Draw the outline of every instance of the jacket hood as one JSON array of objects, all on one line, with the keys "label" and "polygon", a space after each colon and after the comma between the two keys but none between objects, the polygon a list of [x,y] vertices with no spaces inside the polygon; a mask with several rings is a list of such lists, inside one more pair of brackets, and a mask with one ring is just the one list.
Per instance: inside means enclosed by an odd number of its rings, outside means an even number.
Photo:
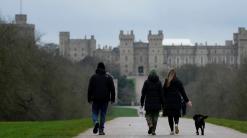
[{"label": "jacket hood", "polygon": [[97,73],[95,74],[106,74],[106,73],[105,69],[99,68],[97,68],[95,72]]},{"label": "jacket hood", "polygon": [[153,74],[149,74],[148,79],[149,81],[154,82],[154,83],[159,81],[159,77],[157,75]]}]

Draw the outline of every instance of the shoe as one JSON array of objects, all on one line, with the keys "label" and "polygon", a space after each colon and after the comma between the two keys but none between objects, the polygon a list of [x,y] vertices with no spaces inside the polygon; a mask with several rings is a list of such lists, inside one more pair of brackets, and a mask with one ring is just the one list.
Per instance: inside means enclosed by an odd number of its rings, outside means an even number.
[{"label": "shoe", "polygon": [[174,135],[174,131],[172,131],[171,130],[170,135]]},{"label": "shoe", "polygon": [[156,135],[156,133],[154,132],[152,132],[152,135]]},{"label": "shoe", "polygon": [[99,125],[99,123],[96,123],[94,127],[93,132],[94,134],[98,133]]},{"label": "shoe", "polygon": [[178,134],[179,132],[178,125],[176,125],[175,128],[175,134]]},{"label": "shoe", "polygon": [[102,130],[100,130],[99,133],[99,135],[105,135],[104,131]]},{"label": "shoe", "polygon": [[151,134],[153,130],[153,127],[150,127],[148,131],[148,134]]}]

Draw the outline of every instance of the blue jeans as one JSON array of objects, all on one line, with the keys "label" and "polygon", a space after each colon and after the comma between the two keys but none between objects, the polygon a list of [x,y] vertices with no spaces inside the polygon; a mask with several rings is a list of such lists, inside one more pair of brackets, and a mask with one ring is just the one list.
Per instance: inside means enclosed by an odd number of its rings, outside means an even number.
[{"label": "blue jeans", "polygon": [[[99,128],[103,130],[104,129],[104,125],[107,111],[108,106],[108,102],[93,102],[92,107],[92,117],[94,124],[99,123]],[[100,113],[100,122],[98,121],[98,117]]]}]

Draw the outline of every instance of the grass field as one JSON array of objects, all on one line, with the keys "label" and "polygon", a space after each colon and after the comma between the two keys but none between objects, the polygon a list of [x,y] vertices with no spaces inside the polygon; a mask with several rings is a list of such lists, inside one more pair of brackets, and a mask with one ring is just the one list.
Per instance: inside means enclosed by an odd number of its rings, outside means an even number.
[{"label": "grass field", "polygon": [[247,133],[247,121],[240,121],[225,119],[212,118],[208,118],[206,121],[209,123],[210,123],[222,126],[228,127],[244,133]]},{"label": "grass field", "polygon": [[110,111],[109,112],[109,116],[114,117],[137,117],[138,115],[137,110],[135,109],[123,107],[116,106],[118,107],[112,107]]},{"label": "grass field", "polygon": [[[46,121],[38,122],[40,121],[30,122],[0,122],[0,138],[70,138],[77,135],[82,132],[93,126],[91,119],[92,118],[86,118],[84,119],[73,120],[55,121]],[[108,112],[108,116],[107,120],[110,120],[117,117],[126,116],[137,116],[137,113],[135,109],[126,108],[112,107],[109,113]]]},{"label": "grass field", "polygon": [[87,119],[76,120],[56,121],[35,122],[0,122],[0,137],[3,138],[52,138],[68,138],[72,137],[81,132],[86,130],[88,128],[94,126],[89,118],[85,118]]}]

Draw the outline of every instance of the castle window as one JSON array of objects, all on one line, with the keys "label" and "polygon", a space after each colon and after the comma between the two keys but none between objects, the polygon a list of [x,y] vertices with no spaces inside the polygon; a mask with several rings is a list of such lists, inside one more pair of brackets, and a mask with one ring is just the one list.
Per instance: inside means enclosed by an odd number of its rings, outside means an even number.
[{"label": "castle window", "polygon": [[171,64],[171,57],[169,60],[169,64]]},{"label": "castle window", "polygon": [[74,48],[75,51],[78,49]]},{"label": "castle window", "polygon": [[155,63],[157,63],[157,56],[155,56]]},{"label": "castle window", "polygon": [[177,64],[179,64],[179,58],[177,58]]},{"label": "castle window", "polygon": [[128,57],[126,56],[125,55],[125,60],[128,61]]},{"label": "castle window", "polygon": [[140,62],[144,61],[143,60],[142,56],[140,56]]},{"label": "castle window", "polygon": [[201,64],[203,64],[203,57],[201,57]]},{"label": "castle window", "polygon": [[188,64],[188,58],[186,56],[186,63],[184,64]]},{"label": "castle window", "polygon": [[82,53],[82,58],[84,55],[84,53]]},{"label": "castle window", "polygon": [[126,41],[125,45],[127,46],[128,44]]},{"label": "castle window", "polygon": [[75,53],[74,56],[75,57],[78,55]]},{"label": "castle window", "polygon": [[84,48],[82,48],[82,51],[84,51]]},{"label": "castle window", "polygon": [[157,68],[157,65],[155,65],[155,68]]},{"label": "castle window", "polygon": [[125,67],[128,68],[128,65],[126,63]]}]

